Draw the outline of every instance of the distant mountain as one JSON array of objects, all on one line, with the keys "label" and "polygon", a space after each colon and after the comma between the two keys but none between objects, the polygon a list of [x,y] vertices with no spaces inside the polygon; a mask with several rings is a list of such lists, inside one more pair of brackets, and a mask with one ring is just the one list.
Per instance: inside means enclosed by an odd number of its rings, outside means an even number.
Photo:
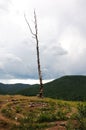
[{"label": "distant mountain", "polygon": [[[77,100],[81,101],[86,100],[86,76],[65,76],[63,77],[62,77],[51,82],[44,84],[44,95],[45,97],[49,97],[58,99],[71,100]],[[35,95],[37,94],[39,90],[39,86],[37,85],[32,86],[34,87],[30,87],[26,89],[23,89],[25,90],[19,92],[20,94],[27,95],[31,95],[29,96]]]},{"label": "distant mountain", "polygon": [[[69,100],[73,100],[80,101],[86,100],[86,76],[66,76],[62,77],[51,82],[44,84],[44,97],[49,97],[57,99]],[[20,84],[5,84],[7,85],[0,83],[0,94],[19,94],[29,96],[33,96],[38,94],[40,86],[39,88],[39,85],[35,84],[37,85]]]},{"label": "distant mountain", "polygon": [[26,84],[20,84],[22,83],[14,84],[6,84],[0,83],[0,94],[15,94],[19,92],[20,90],[23,91],[21,90],[26,89],[30,87],[32,85]]}]

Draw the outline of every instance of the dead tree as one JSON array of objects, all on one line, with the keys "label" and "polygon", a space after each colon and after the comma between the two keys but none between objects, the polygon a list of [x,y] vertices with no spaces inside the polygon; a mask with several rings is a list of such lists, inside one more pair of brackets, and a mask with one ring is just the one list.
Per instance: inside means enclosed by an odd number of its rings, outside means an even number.
[{"label": "dead tree", "polygon": [[31,27],[27,19],[26,18],[25,13],[24,15],[26,22],[33,37],[34,39],[35,37],[36,43],[36,48],[37,54],[37,58],[38,72],[40,84],[40,90],[37,96],[39,97],[43,97],[43,89],[42,76],[41,68],[40,64],[40,60],[39,47],[38,33],[37,20],[36,14],[34,9],[34,21],[35,33],[33,32]]}]

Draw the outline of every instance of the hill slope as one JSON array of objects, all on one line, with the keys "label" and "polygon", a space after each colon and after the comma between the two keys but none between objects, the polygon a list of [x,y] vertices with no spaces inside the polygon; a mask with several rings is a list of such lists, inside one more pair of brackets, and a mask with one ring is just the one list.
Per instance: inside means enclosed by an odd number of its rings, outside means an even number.
[{"label": "hill slope", "polygon": [[[51,82],[44,84],[44,95],[45,97],[49,97],[57,99],[72,100],[76,100],[81,101],[86,100],[86,76],[65,76],[63,77],[62,77]],[[0,83],[0,94],[19,94],[29,96],[33,96],[38,94],[39,90],[40,86],[39,88],[39,85],[35,84],[37,85],[20,84],[4,84]]]},{"label": "hill slope", "polygon": [[[65,76],[61,78],[60,78],[48,83],[44,84],[44,95],[45,97],[49,97],[61,99],[68,100],[86,100],[86,76]],[[39,87],[38,85],[35,86],[34,84],[34,86],[27,89],[25,89],[22,91],[17,92],[20,94],[27,95],[31,95],[29,96],[36,95],[38,93]]]},{"label": "hill slope", "polygon": [[32,85],[17,83],[19,84],[6,84],[0,83],[0,94],[15,94],[19,91],[30,87]]},{"label": "hill slope", "polygon": [[[83,115],[83,113],[86,113],[86,102],[81,103],[77,102],[64,101],[51,99],[49,98],[45,98],[29,97],[22,96],[16,95],[17,96],[12,96],[6,95],[8,96],[0,96],[0,130],[76,130],[74,129],[81,130],[86,130],[86,114]],[[82,121],[80,125],[80,123],[77,117],[78,117],[79,114],[79,119],[83,119],[80,121]],[[78,106],[79,108],[79,113],[78,110]]]}]

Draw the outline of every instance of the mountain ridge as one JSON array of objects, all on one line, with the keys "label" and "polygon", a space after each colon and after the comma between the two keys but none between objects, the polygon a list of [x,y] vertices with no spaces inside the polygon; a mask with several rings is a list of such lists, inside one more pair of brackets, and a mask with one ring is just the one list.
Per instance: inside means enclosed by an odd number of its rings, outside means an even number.
[{"label": "mountain ridge", "polygon": [[[44,84],[44,97],[48,97],[57,99],[70,100],[86,100],[86,76],[64,76],[58,79],[56,79],[48,83]],[[35,86],[28,88],[30,89],[23,89],[25,90],[18,92],[21,94],[29,96],[33,96],[37,94],[39,90],[39,86],[37,86],[33,85]]]},{"label": "mountain ridge", "polygon": [[[44,84],[44,97],[48,97],[57,99],[70,100],[77,100],[81,101],[86,100],[86,76],[78,75],[79,76],[75,75],[73,77],[73,75],[71,76],[67,75],[69,76],[64,76],[60,78],[54,80]],[[28,96],[33,96],[38,94],[40,88],[38,84],[32,85],[24,84],[18,83],[20,84],[12,84],[8,85],[10,84],[6,85],[9,87],[6,88],[6,86],[4,88],[2,83],[1,82],[0,87],[0,94],[18,94]]]}]

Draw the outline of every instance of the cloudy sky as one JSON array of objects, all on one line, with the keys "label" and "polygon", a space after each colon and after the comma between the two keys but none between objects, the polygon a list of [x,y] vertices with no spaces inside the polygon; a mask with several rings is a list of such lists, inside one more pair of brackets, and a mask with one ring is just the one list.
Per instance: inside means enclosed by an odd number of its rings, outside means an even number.
[{"label": "cloudy sky", "polygon": [[37,78],[38,80],[37,64],[36,57],[36,46],[35,41],[30,33],[29,29],[25,21],[24,16],[24,12],[34,32],[34,22],[33,11],[35,8],[37,16],[39,38],[40,56],[41,64],[43,79],[47,80],[50,79],[54,79],[60,77],[64,75],[86,75],[86,59],[85,61],[86,55],[86,0],[31,0],[0,0],[0,79],[1,83],[2,81],[6,83],[15,82],[27,82],[28,80],[28,84],[33,78],[35,82]]}]

